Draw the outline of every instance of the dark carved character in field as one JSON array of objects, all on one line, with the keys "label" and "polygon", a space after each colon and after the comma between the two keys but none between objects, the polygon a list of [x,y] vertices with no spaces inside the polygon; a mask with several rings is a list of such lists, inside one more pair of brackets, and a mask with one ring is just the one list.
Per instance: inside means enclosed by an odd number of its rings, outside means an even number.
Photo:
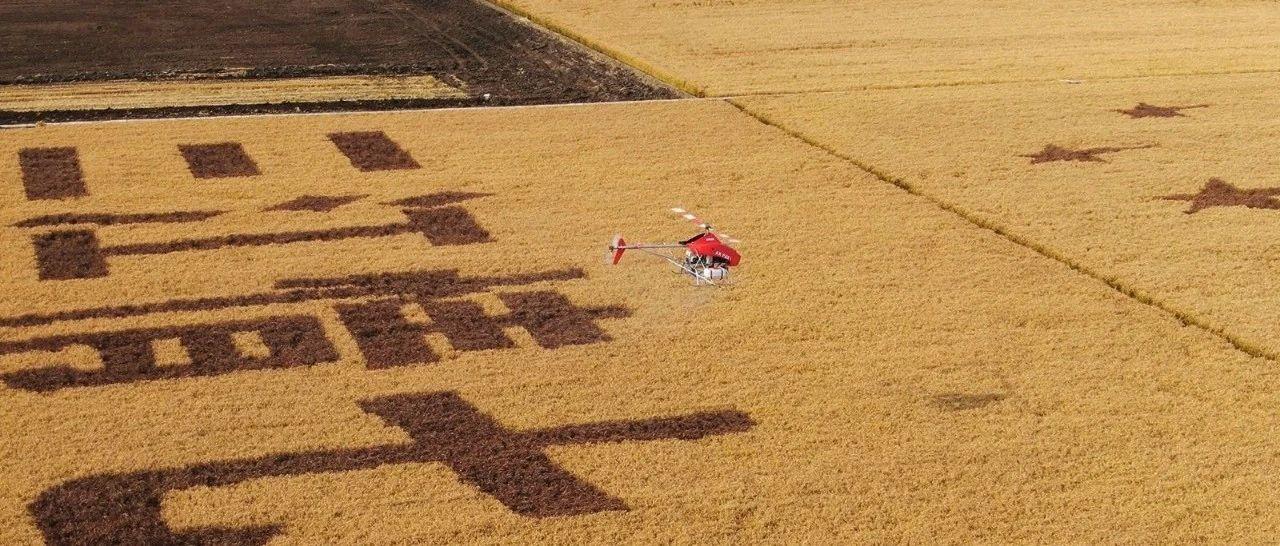
[{"label": "dark carved character in field", "polygon": [[1189,201],[1191,206],[1184,212],[1191,214],[1195,213],[1207,208],[1216,207],[1241,206],[1259,209],[1280,209],[1280,199],[1275,198],[1280,195],[1280,188],[1240,189],[1218,178],[1211,178],[1198,193],[1190,194],[1177,194],[1166,196],[1162,199],[1168,200]]},{"label": "dark carved character in field", "polygon": [[[43,280],[60,280],[102,277],[109,275],[108,256],[153,255],[234,247],[278,245],[314,241],[328,241],[356,238],[375,238],[415,233],[423,236],[433,245],[460,245],[490,242],[491,237],[467,210],[451,203],[484,195],[475,193],[441,192],[397,200],[385,204],[400,207],[407,221],[371,226],[356,226],[281,233],[240,234],[152,243],[107,245],[101,242],[96,230],[83,228],[61,229],[34,234],[32,238],[39,278]],[[15,227],[42,227],[50,225],[197,222],[220,215],[222,211],[186,211],[148,214],[92,214],[43,216],[18,222]],[[325,212],[356,200],[359,196],[305,196],[270,207],[266,211],[300,211]]]},{"label": "dark carved character in field", "polygon": [[[563,346],[599,343],[609,339],[596,320],[626,317],[630,312],[619,306],[579,307],[555,291],[504,292],[498,296],[510,313],[491,317],[476,303],[455,298],[497,286],[582,278],[583,272],[575,269],[509,277],[461,277],[453,270],[394,273],[319,279],[289,279],[278,282],[276,291],[236,297],[201,298],[0,319],[0,327],[17,327],[88,318],[119,318],[165,312],[199,311],[312,301],[333,301],[343,324],[356,342],[367,367],[373,369],[435,362],[440,359],[423,338],[428,333],[442,333],[454,351],[469,351],[510,348],[517,345],[502,329],[511,326],[523,327],[539,347],[551,349]],[[233,321],[177,327],[126,330],[41,338],[25,341],[0,343],[0,355],[33,351],[59,351],[78,344],[96,350],[102,362],[102,370],[86,371],[62,364],[6,373],[0,377],[10,387],[39,391],[160,379],[218,375],[234,371],[311,365],[339,358],[318,320],[305,316],[287,316],[254,321]],[[158,365],[154,343],[175,339],[188,360],[181,365]],[[412,321],[403,313],[406,304],[418,305],[430,320],[429,325]],[[235,338],[256,337],[263,354],[247,355]]]},{"label": "dark carved character in field", "polygon": [[[57,228],[31,235],[40,280],[61,280],[103,277],[109,275],[108,256],[151,255],[235,247],[276,245],[313,241],[329,241],[353,238],[377,238],[418,232],[433,245],[460,245],[488,242],[493,240],[468,211],[455,203],[479,197],[486,194],[446,191],[400,199],[382,204],[399,207],[407,221],[373,226],[355,226],[283,233],[245,234],[138,244],[104,244],[92,225],[117,225],[135,223],[182,223],[199,222],[225,213],[225,211],[187,211],[125,214],[111,213],[50,214],[14,223],[15,228]],[[23,148],[17,153],[27,200],[61,200],[88,196],[77,150],[73,147]],[[418,169],[420,164],[382,131],[336,132],[327,136],[358,171]],[[257,164],[237,141],[208,144],[179,144],[179,151],[195,178],[253,177],[261,173]],[[361,195],[318,196],[307,195],[267,208],[264,212],[327,212],[365,197]]]},{"label": "dark carved character in field", "polygon": [[[149,380],[217,375],[235,371],[312,365],[336,360],[338,355],[316,318],[304,316],[284,316],[261,320],[224,322],[190,326],[155,328],[47,337],[28,341],[0,343],[0,355],[30,351],[60,351],[72,346],[83,345],[94,349],[101,360],[101,369],[84,371],[64,364],[6,373],[0,376],[9,387],[38,391],[48,391],[72,387],[95,386]],[[186,357],[186,363],[163,365],[157,360],[156,343],[171,339],[177,340]],[[254,349],[244,346],[251,343],[262,349],[260,354],[252,354]]]},{"label": "dark carved character in field", "polygon": [[521,431],[511,431],[452,391],[391,396],[361,402],[362,408],[409,434],[410,443],[358,448],[267,455],[262,457],[206,463],[171,469],[90,476],[69,481],[46,490],[28,507],[48,544],[264,544],[283,530],[279,525],[238,528],[200,528],[175,531],[168,526],[162,514],[162,498],[170,492],[199,486],[220,487],[260,478],[350,471],[392,464],[440,462],[448,466],[462,482],[493,497],[515,513],[532,518],[579,515],[628,509],[626,503],[562,468],[542,452],[549,446],[676,439],[690,441],[712,436],[749,431],[755,424],[747,414],[735,410],[694,413],[675,417],[591,423]]},{"label": "dark carved character in field", "polygon": [[1019,156],[1029,158],[1032,164],[1061,161],[1098,162],[1106,162],[1097,155],[1130,150],[1153,148],[1154,144],[1148,145],[1125,147],[1099,147],[1076,150],[1048,143],[1041,151],[1033,154]]},{"label": "dark carved character in field", "polygon": [[578,308],[557,292],[540,291],[534,292],[500,294],[500,298],[511,311],[507,316],[488,317],[477,303],[463,301],[444,301],[419,298],[420,305],[431,320],[430,325],[415,323],[408,320],[402,311],[403,301],[399,299],[380,300],[364,303],[339,305],[337,309],[341,319],[357,342],[369,368],[382,368],[437,361],[440,357],[425,343],[424,334],[434,332],[443,334],[454,349],[466,351],[510,348],[516,345],[502,329],[506,326],[522,326],[540,347],[552,349],[567,345],[589,344],[608,341],[608,336],[595,323],[597,319],[626,317],[629,311],[620,307]]}]

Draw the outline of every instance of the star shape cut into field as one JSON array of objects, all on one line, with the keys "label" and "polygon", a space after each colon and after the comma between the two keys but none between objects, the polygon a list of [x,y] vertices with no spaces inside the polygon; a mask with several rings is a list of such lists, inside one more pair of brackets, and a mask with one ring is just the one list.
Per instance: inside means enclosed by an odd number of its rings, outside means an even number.
[{"label": "star shape cut into field", "polygon": [[1140,102],[1138,105],[1130,109],[1114,110],[1117,112],[1125,114],[1132,118],[1161,117],[1187,117],[1180,110],[1196,108],[1207,108],[1209,104],[1202,104],[1186,106],[1174,106],[1162,107]]},{"label": "star shape cut into field", "polygon": [[1275,198],[1280,195],[1280,188],[1240,189],[1218,178],[1211,178],[1199,192],[1194,194],[1178,194],[1166,196],[1162,199],[1171,200],[1188,201],[1192,204],[1186,213],[1191,214],[1210,207],[1244,206],[1249,208],[1268,209],[1280,209],[1280,199]]},{"label": "star shape cut into field", "polygon": [[1048,143],[1039,153],[1019,156],[1030,158],[1032,164],[1060,161],[1105,162],[1096,155],[1122,151],[1151,148],[1156,145],[1147,145],[1127,147],[1099,147],[1076,150]]}]

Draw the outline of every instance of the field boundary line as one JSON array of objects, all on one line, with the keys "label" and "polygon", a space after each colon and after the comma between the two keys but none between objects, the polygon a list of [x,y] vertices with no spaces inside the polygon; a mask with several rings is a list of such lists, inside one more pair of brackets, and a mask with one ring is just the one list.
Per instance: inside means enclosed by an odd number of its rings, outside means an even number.
[{"label": "field boundary line", "polygon": [[952,203],[946,201],[901,178],[892,175],[768,118],[729,98],[723,98],[725,102],[754,119],[820,150],[912,195],[923,199],[948,212],[953,214],[974,225],[1045,257],[1058,262],[1077,272],[1100,282],[1131,299],[1169,314],[1185,326],[1195,327],[1220,338],[1236,349],[1250,356],[1280,363],[1280,356],[1213,325],[1194,315],[1171,306],[1157,299],[1150,294],[1122,282],[1117,278],[1105,275],[1072,259],[1067,255],[1013,232],[998,224]]},{"label": "field boundary line", "polygon": [[47,121],[0,124],[0,131],[48,126],[93,124],[145,123],[152,122],[242,119],[241,118],[328,116],[372,115],[406,113],[512,110],[524,109],[576,108],[599,106],[614,106],[668,102],[724,102],[720,98],[684,97],[682,98],[666,98],[588,102],[580,102],[486,106],[473,105],[469,106],[431,107],[394,109],[368,109],[304,112],[248,113],[209,116],[205,115],[89,120]]},{"label": "field boundary line", "polygon": [[551,31],[565,39],[569,40],[597,53],[607,57],[647,76],[673,87],[686,94],[696,98],[707,98],[705,90],[688,80],[678,77],[673,73],[637,57],[593,39],[564,25],[520,7],[510,0],[486,0],[494,8],[526,20],[535,25]]},{"label": "field boundary line", "polygon": [[1015,78],[999,80],[970,80],[908,84],[884,84],[791,91],[756,91],[718,95],[706,95],[710,98],[722,98],[726,99],[759,97],[819,94],[837,94],[864,91],[876,91],[988,86],[1063,82],[1070,81],[1072,85],[1087,85],[1093,82],[1111,82],[1129,80],[1144,80],[1162,78],[1185,78],[1189,77],[1270,74],[1280,73],[1280,68],[1270,68],[1238,70],[1176,72],[1164,74],[1132,75],[1109,76],[1076,80],[1058,77],[1040,78]]}]

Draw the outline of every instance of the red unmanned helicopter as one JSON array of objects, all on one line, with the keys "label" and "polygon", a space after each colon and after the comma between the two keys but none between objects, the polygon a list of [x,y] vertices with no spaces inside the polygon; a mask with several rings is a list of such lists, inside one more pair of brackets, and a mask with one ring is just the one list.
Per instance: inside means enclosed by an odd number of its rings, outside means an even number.
[{"label": "red unmanned helicopter", "polygon": [[[729,268],[738,266],[741,259],[740,254],[728,245],[742,242],[723,233],[714,233],[711,225],[703,221],[693,214],[682,208],[671,208],[672,212],[693,223],[703,230],[700,234],[676,243],[636,243],[628,244],[621,235],[615,236],[608,248],[612,253],[612,264],[618,264],[626,250],[637,250],[665,259],[682,272],[692,277],[695,285],[717,285],[729,283]],[[685,248],[683,259],[661,251],[661,250]]]}]

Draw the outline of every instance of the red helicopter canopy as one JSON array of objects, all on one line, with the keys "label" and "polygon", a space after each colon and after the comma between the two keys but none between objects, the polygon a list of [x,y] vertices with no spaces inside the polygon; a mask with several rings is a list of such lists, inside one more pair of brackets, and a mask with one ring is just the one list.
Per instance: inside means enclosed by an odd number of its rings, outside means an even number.
[{"label": "red helicopter canopy", "polygon": [[707,232],[683,243],[692,252],[700,256],[705,256],[727,260],[729,266],[738,266],[740,259],[739,253],[719,240],[713,232]]}]

